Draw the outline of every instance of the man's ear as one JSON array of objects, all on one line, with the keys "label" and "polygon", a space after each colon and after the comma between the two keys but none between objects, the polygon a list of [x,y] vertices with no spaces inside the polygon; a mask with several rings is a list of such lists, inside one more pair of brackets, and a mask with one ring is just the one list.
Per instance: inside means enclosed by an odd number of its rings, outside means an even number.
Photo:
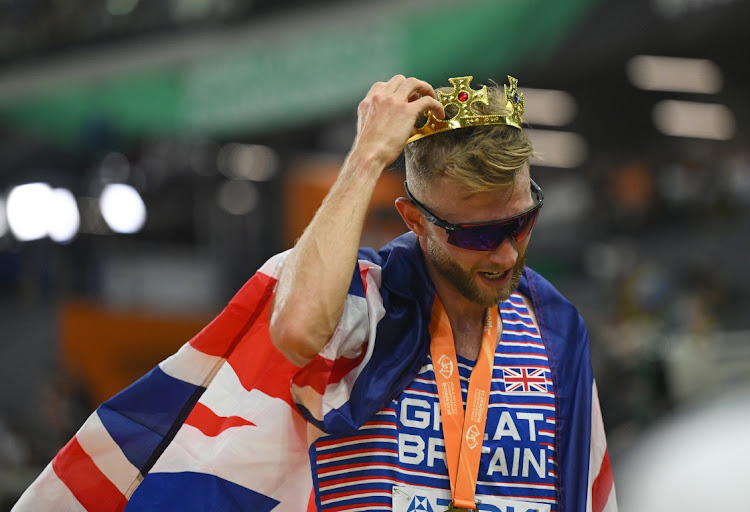
[{"label": "man's ear", "polygon": [[395,205],[401,216],[409,229],[419,236],[427,237],[427,228],[425,218],[412,202],[408,198],[400,197],[395,200]]}]

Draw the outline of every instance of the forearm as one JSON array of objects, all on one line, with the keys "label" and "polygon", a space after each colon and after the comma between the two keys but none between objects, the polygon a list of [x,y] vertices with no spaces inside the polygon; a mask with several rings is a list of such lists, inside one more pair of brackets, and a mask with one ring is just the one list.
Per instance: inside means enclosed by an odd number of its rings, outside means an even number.
[{"label": "forearm", "polygon": [[342,314],[355,265],[363,227],[374,188],[385,164],[377,159],[353,150],[345,162],[336,181],[313,219],[287,258],[279,278],[271,320],[271,336],[275,344],[290,361],[298,365],[304,365],[320,351],[331,337]]},{"label": "forearm", "polygon": [[444,110],[430,85],[417,79],[396,75],[386,83],[375,83],[358,107],[357,135],[353,147],[328,195],[286,261],[278,282],[270,322],[270,332],[273,343],[293,364],[304,365],[317,355],[331,337],[342,315],[356,262],[361,233],[374,188],[384,168],[398,156],[412,133],[417,115],[428,109],[443,117]]}]

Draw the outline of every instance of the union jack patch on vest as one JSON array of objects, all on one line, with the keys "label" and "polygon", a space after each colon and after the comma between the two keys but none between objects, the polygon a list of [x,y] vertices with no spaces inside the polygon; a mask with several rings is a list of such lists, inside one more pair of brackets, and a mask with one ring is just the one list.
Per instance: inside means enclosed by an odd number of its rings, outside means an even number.
[{"label": "union jack patch on vest", "polygon": [[548,393],[547,380],[547,374],[548,369],[543,367],[502,367],[503,373],[503,379],[506,393]]}]

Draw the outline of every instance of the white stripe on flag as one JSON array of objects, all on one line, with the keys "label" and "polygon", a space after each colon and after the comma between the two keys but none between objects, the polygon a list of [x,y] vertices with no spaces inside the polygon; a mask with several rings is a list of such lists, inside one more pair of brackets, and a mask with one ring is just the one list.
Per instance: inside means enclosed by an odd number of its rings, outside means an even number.
[{"label": "white stripe on flag", "polygon": [[[356,348],[361,349],[362,343],[367,340],[366,354],[360,364],[345,376],[340,382],[327,385],[323,399],[322,412],[324,416],[332,410],[338,409],[349,400],[351,391],[357,379],[371,358],[374,349],[377,325],[385,314],[381,296],[378,287],[380,275],[380,268],[371,266],[368,271],[367,278],[367,289],[365,301],[358,297],[348,296],[340,328],[336,331],[349,334],[337,340],[336,335],[321,353],[322,356],[330,358],[347,356],[347,352]],[[365,318],[367,323],[363,322]]]},{"label": "white stripe on flag", "polygon": [[291,251],[290,249],[281,253],[274,255],[263,264],[258,271],[258,272],[278,280],[283,264]]},{"label": "white stripe on flag", "polygon": [[96,411],[88,419],[77,433],[76,437],[83,450],[89,455],[94,463],[99,469],[117,488],[128,499],[137,486],[132,485],[139,479],[139,470],[126,458],[101,421]]},{"label": "white stripe on flag", "polygon": [[177,379],[199,386],[206,386],[212,376],[219,364],[225,360],[224,358],[203,353],[194,348],[190,343],[186,343],[174,354],[159,364],[159,367],[168,375]]},{"label": "white stripe on flag", "polygon": [[[266,402],[272,398],[256,390],[248,391],[243,385],[230,363],[222,366],[205,392],[201,395],[199,402],[207,407],[217,415],[223,417],[238,416],[257,424],[270,421],[264,415],[263,407],[269,407]],[[290,408],[281,398],[273,398],[278,402],[283,403],[285,407]]]},{"label": "white stripe on flag", "polygon": [[79,503],[72,493],[67,487],[59,478],[54,471],[50,462],[40,475],[34,482],[24,493],[16,504],[11,510],[11,512],[35,512],[45,510],[64,512],[86,512],[85,508]]},{"label": "white stripe on flag", "polygon": [[601,512],[618,512],[618,509],[616,499],[616,495],[614,486],[608,497],[608,500]]},{"label": "white stripe on flag", "polygon": [[214,437],[207,436],[191,425],[183,425],[150,473],[186,472],[190,471],[212,474],[275,499],[281,502],[273,512],[298,512],[306,509],[312,487],[306,439],[306,423],[284,400],[271,397],[257,390],[248,391],[242,387],[238,378],[229,364],[224,364],[199,402],[213,410],[218,416],[240,416],[253,422],[256,426],[241,426],[228,428]]},{"label": "white stripe on flag", "polygon": [[[586,512],[591,512],[593,505],[592,492],[594,483],[600,472],[605,455],[607,451],[607,444],[596,383],[595,380],[592,385],[591,404],[591,421],[589,469],[587,492],[587,501]],[[615,503],[614,495],[615,493],[613,486],[609,496],[608,503],[604,510],[616,510],[616,503],[613,509],[608,509],[611,503]]]},{"label": "white stripe on flag", "polygon": [[331,360],[341,357],[354,358],[360,354],[363,344],[368,338],[369,323],[368,318],[368,302],[365,298],[354,295],[348,295],[346,299],[343,314],[332,337],[319,353],[321,357]]}]

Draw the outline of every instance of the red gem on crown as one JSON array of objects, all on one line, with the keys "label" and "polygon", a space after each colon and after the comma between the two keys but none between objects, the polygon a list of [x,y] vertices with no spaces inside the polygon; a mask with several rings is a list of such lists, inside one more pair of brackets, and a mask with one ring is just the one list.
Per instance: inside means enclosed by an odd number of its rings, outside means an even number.
[{"label": "red gem on crown", "polygon": [[469,95],[467,92],[463,91],[458,94],[457,99],[461,102],[465,102],[468,100],[469,96]]}]

